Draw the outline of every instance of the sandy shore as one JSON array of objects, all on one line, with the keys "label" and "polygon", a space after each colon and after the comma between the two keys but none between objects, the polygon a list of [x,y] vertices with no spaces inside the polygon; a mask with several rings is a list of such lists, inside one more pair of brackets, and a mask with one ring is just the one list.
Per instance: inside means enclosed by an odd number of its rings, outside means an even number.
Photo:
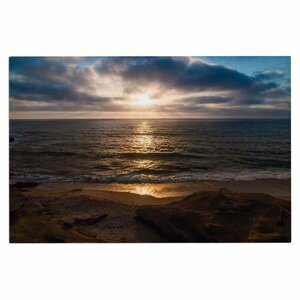
[{"label": "sandy shore", "polygon": [[149,184],[106,184],[70,183],[16,184],[10,187],[10,242],[17,242],[185,242],[214,242],[253,241],[290,241],[290,180],[266,179],[264,180],[220,182],[216,181],[191,183]]}]

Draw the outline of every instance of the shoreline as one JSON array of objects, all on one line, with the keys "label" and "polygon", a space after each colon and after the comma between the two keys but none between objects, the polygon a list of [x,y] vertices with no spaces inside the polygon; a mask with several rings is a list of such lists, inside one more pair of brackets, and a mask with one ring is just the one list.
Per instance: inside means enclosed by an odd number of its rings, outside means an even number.
[{"label": "shoreline", "polygon": [[94,196],[111,193],[126,193],[135,194],[139,196],[149,196],[149,200],[154,197],[159,199],[164,198],[179,198],[191,195],[193,193],[203,191],[216,191],[222,188],[226,188],[234,192],[254,193],[261,193],[270,194],[271,196],[287,200],[291,200],[291,179],[275,179],[238,180],[234,181],[211,181],[164,183],[101,183],[71,182],[41,182],[34,190],[37,192],[48,194],[60,192],[66,192],[72,190],[80,189],[82,191],[77,191],[77,195],[90,195]]}]

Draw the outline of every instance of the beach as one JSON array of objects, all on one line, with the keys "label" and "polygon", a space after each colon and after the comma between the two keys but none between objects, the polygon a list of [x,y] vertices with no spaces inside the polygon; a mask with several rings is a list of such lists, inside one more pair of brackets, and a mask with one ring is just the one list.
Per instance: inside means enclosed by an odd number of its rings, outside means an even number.
[{"label": "beach", "polygon": [[51,242],[75,242],[79,243],[94,242],[207,242],[289,242],[291,238],[290,220],[291,202],[290,179],[261,179],[252,181],[213,181],[154,184],[105,184],[74,182],[70,183],[50,183],[18,182],[10,185],[10,242],[14,243]]}]

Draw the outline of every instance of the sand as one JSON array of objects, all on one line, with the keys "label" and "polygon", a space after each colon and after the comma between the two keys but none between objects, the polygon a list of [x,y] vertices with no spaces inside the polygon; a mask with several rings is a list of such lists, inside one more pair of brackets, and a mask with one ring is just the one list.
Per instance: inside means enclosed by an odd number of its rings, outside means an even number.
[{"label": "sand", "polygon": [[266,180],[220,182],[214,181],[193,183],[159,184],[104,184],[72,183],[46,183],[35,185],[12,185],[10,189],[10,241],[14,243],[49,242],[202,242],[263,242],[290,241],[290,180],[270,179]]}]

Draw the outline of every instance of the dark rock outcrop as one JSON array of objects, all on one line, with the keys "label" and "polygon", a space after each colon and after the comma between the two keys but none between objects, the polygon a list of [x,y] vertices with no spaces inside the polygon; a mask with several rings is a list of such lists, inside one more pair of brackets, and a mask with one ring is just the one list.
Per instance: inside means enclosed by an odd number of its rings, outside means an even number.
[{"label": "dark rock outcrop", "polygon": [[265,194],[251,193],[233,193],[222,188],[219,192],[210,191],[196,193],[180,201],[164,206],[147,206],[137,209],[136,213],[138,220],[155,228],[171,242],[279,242],[287,242],[291,240],[290,221],[289,216],[285,217],[285,225],[283,225],[282,218],[282,209],[287,216],[290,211],[290,202],[283,200],[277,199]]},{"label": "dark rock outcrop", "polygon": [[14,184],[10,185],[10,188],[19,190],[21,189],[34,187],[40,184],[41,183],[33,182],[17,182]]},{"label": "dark rock outcrop", "polygon": [[75,242],[80,243],[99,242],[98,238],[83,230],[73,228],[73,226],[69,224],[61,224],[61,222],[50,217],[46,213],[46,207],[40,203],[30,202],[20,206],[20,207],[10,211],[10,243],[52,243]]}]

